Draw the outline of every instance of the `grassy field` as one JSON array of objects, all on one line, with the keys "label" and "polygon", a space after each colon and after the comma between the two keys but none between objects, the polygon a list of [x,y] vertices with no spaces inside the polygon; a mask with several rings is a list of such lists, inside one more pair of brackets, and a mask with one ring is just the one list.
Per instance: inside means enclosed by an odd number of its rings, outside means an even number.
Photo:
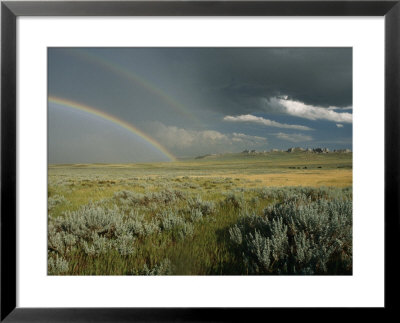
[{"label": "grassy field", "polygon": [[332,153],[326,154],[277,152],[260,155],[232,154],[165,163],[48,165],[48,273],[54,275],[207,275],[278,274],[352,274],[352,153]]}]

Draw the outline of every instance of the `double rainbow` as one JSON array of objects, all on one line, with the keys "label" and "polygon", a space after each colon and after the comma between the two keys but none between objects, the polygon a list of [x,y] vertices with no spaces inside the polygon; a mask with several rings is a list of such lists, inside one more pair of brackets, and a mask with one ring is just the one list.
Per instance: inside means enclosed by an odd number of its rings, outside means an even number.
[{"label": "double rainbow", "polygon": [[156,96],[176,113],[184,116],[193,122],[197,124],[201,123],[200,120],[181,103],[152,83],[151,83],[138,74],[115,62],[113,62],[94,54],[83,48],[78,49],[80,50],[72,50],[68,53],[91,64],[96,64],[104,69],[109,71],[129,81],[130,81]]},{"label": "double rainbow", "polygon": [[85,112],[89,114],[97,116],[101,118],[109,121],[121,127],[138,136],[143,139],[146,143],[150,145],[160,152],[165,156],[171,161],[175,161],[177,159],[169,151],[153,138],[147,134],[125,121],[122,120],[103,111],[101,111],[93,107],[66,99],[53,96],[49,96],[48,99],[49,103],[52,103]]}]

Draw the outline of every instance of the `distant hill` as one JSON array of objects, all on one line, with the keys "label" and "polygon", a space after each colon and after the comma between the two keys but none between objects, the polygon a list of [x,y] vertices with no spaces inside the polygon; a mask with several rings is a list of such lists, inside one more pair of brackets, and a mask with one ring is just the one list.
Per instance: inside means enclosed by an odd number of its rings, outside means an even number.
[{"label": "distant hill", "polygon": [[352,151],[348,149],[332,150],[332,151],[326,148],[309,148],[293,147],[285,150],[272,149],[269,151],[245,150],[239,153],[226,153],[212,154],[208,154],[197,156],[193,159],[207,159],[205,160],[212,159],[227,159],[249,157],[254,157],[258,156],[258,157],[278,155],[306,154],[348,154]]}]

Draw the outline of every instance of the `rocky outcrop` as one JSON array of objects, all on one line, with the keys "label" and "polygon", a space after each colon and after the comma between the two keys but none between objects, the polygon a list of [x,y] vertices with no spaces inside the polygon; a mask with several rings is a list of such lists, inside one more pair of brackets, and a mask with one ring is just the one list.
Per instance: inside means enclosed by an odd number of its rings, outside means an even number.
[{"label": "rocky outcrop", "polygon": [[305,149],[301,147],[292,147],[288,149],[287,152],[300,152],[305,151]]}]

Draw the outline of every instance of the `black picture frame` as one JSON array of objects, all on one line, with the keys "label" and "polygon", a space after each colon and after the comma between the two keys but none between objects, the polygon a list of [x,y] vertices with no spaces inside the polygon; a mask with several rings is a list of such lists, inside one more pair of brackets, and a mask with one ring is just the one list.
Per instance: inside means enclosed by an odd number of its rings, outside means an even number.
[{"label": "black picture frame", "polygon": [[[396,310],[397,302],[398,274],[394,273],[398,256],[399,218],[400,196],[399,192],[400,164],[399,126],[400,116],[400,0],[390,1],[379,1],[85,1],[62,2],[56,1],[2,1],[1,6],[1,282],[1,315],[0,320],[6,322],[94,322],[187,321],[239,321],[245,316],[252,321],[261,316],[268,320],[266,310],[282,313],[288,309],[246,308],[117,308],[16,308],[17,291],[16,262],[16,184],[16,80],[16,19],[20,16],[384,16],[385,20],[385,307],[368,313],[371,315],[382,315],[382,311]],[[311,314],[304,309],[290,309],[297,312]],[[326,309],[331,315],[336,315],[334,309]],[[374,261],[373,254],[370,261]]]}]

